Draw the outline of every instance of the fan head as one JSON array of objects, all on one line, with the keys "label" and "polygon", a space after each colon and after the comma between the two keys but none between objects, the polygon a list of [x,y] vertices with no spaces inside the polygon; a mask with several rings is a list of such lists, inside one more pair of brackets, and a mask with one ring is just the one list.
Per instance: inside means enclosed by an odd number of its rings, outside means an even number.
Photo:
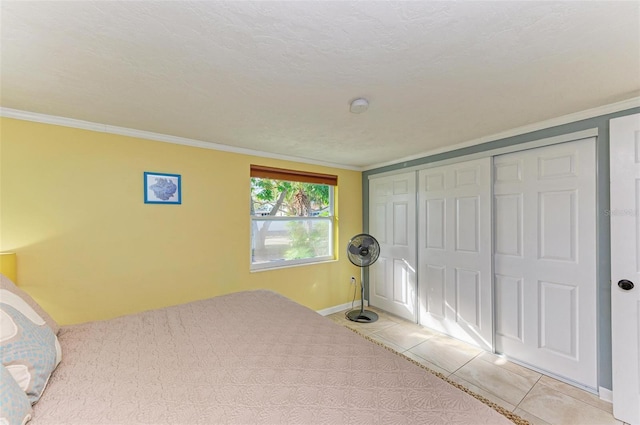
[{"label": "fan head", "polygon": [[350,261],[355,265],[361,267],[365,267],[371,265],[378,259],[380,252],[380,246],[377,240],[372,235],[362,233],[355,236],[350,240],[347,246],[347,254]]}]

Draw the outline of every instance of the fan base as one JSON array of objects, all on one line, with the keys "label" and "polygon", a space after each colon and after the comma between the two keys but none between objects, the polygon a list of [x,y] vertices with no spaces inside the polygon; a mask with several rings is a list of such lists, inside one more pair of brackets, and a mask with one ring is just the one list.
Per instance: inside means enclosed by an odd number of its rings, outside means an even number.
[{"label": "fan base", "polygon": [[374,322],[378,320],[378,316],[375,312],[364,310],[363,311],[359,310],[353,310],[349,312],[346,315],[349,320],[356,322],[365,323],[370,323]]}]

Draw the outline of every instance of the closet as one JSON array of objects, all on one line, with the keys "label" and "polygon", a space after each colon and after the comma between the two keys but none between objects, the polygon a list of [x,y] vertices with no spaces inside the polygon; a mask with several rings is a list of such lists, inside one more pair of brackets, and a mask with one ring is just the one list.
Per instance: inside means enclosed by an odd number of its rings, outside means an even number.
[{"label": "closet", "polygon": [[416,252],[415,248],[417,237],[416,232],[416,181],[415,172],[390,175],[384,178],[370,180],[370,232],[376,237],[381,247],[380,257],[369,269],[369,303],[412,322],[417,322],[417,291]]},{"label": "closet", "polygon": [[370,269],[370,304],[488,350],[504,354],[510,359],[587,388],[597,389],[596,217],[595,138],[580,140],[441,165],[435,164],[411,171],[371,177],[369,205],[370,231],[382,243],[381,261]]},{"label": "closet", "polygon": [[487,350],[492,350],[493,344],[491,274],[491,158],[486,158],[442,166],[418,171],[418,221],[419,225],[418,262],[419,323],[455,337],[475,344]]}]

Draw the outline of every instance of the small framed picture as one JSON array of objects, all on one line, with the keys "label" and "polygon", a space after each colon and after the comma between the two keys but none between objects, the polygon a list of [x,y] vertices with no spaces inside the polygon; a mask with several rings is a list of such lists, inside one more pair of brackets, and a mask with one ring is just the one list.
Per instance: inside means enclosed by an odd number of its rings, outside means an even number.
[{"label": "small framed picture", "polygon": [[173,174],[148,172],[144,172],[144,202],[151,204],[181,204],[181,175]]}]

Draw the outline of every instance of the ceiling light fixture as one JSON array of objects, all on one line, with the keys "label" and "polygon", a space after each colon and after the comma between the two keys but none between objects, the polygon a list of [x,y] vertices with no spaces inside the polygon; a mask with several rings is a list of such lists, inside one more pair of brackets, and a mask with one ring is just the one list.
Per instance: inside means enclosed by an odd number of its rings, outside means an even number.
[{"label": "ceiling light fixture", "polygon": [[363,98],[357,98],[351,102],[350,108],[350,112],[358,114],[361,113],[365,112],[368,108],[369,104],[368,100]]}]

